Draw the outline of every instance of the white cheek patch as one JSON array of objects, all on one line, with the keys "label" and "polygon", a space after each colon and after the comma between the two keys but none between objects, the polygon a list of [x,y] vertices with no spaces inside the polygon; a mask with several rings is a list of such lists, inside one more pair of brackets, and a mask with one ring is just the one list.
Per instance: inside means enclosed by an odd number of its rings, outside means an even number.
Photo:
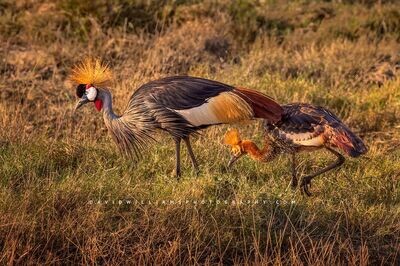
[{"label": "white cheek patch", "polygon": [[92,87],[90,87],[90,88],[86,90],[86,95],[88,100],[90,101],[94,101],[97,95],[97,91],[96,88]]}]

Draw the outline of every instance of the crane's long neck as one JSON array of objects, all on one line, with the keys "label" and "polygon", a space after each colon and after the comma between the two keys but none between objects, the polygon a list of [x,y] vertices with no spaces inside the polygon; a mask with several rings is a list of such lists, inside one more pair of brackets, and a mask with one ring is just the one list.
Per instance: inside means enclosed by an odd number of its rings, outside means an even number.
[{"label": "crane's long neck", "polygon": [[110,92],[106,91],[105,90],[102,94],[103,108],[103,117],[107,126],[107,121],[118,119],[121,116],[116,115],[113,110],[112,105],[112,97]]},{"label": "crane's long neck", "polygon": [[275,158],[276,153],[274,147],[272,143],[268,137],[265,137],[264,141],[264,145],[262,149],[258,148],[258,146],[252,141],[248,140],[244,140],[242,145],[243,145],[245,151],[255,160],[266,162],[271,161]]},{"label": "crane's long neck", "polygon": [[105,124],[109,132],[122,154],[123,154],[133,159],[137,159],[141,156],[141,152],[145,147],[148,141],[152,139],[152,128],[148,128],[143,121],[148,121],[145,114],[138,109],[137,106],[130,104],[124,114],[120,116],[115,114],[112,107],[112,99],[110,91],[103,90],[101,94],[101,98],[103,102],[103,116]]}]

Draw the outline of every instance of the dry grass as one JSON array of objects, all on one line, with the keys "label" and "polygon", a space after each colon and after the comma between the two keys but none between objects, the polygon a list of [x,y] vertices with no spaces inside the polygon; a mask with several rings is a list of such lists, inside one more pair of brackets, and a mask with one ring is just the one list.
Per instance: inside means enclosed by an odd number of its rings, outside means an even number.
[{"label": "dry grass", "polygon": [[[111,5],[102,0],[86,4],[82,1],[68,0],[51,1],[3,0],[0,5],[0,261],[4,264],[78,264],[156,263],[169,264],[306,264],[335,265],[400,264],[400,121],[400,34],[400,8],[397,1],[331,1],[296,1],[288,5],[283,1],[186,1],[142,1],[120,0]],[[128,96],[140,85],[155,78],[175,74],[189,74],[260,90],[284,103],[298,101],[325,105],[337,114],[367,142],[370,151],[364,158],[348,160],[342,168],[317,178],[312,187],[314,197],[308,198],[288,189],[289,179],[288,159],[283,157],[271,164],[259,164],[244,158],[231,172],[225,169],[229,151],[220,143],[227,126],[211,128],[194,140],[194,148],[203,169],[198,178],[191,173],[188,160],[184,160],[184,177],[180,182],[171,177],[173,162],[173,145],[166,135],[159,135],[160,140],[136,166],[120,157],[107,134],[101,116],[90,106],[73,116],[74,91],[66,79],[72,65],[87,55],[102,57],[115,69],[116,81],[112,88],[117,114],[122,112]],[[306,173],[329,162],[329,155],[320,152],[302,156],[301,171]],[[257,122],[238,125],[246,136],[260,141],[261,127]],[[133,200],[131,204],[119,204],[117,200]]]}]

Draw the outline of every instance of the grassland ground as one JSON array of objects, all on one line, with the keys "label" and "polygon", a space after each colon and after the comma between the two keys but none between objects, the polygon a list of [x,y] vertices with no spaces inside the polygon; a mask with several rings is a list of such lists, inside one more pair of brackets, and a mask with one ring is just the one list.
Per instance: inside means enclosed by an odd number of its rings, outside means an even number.
[{"label": "grassland ground", "polygon": [[[400,9],[397,1],[293,1],[289,4],[284,1],[151,1],[118,0],[111,6],[105,1],[85,2],[72,0],[46,1],[3,1],[0,6],[0,260],[2,264],[50,263],[57,264],[149,263],[178,264],[307,264],[332,265],[341,264],[362,265],[375,264],[398,265],[400,261],[400,67]],[[201,165],[200,175],[194,175],[183,148],[183,176],[179,181],[171,176],[174,162],[173,141],[163,133],[137,164],[120,157],[105,128],[101,116],[91,105],[74,114],[72,110],[76,100],[72,86],[67,79],[71,66],[86,56],[98,56],[109,62],[116,75],[112,89],[115,109],[121,114],[133,90],[147,81],[168,75],[185,74],[213,79],[233,85],[257,89],[282,102],[308,102],[328,107],[368,143],[369,153],[358,159],[348,159],[343,167],[316,178],[311,189],[313,196],[309,198],[289,188],[290,175],[289,158],[282,156],[269,165],[242,159],[230,170],[225,169],[230,151],[220,142],[228,127],[238,127],[244,136],[261,143],[262,129],[260,121],[209,128],[193,139],[193,147]],[[301,156],[300,173],[308,173],[335,159],[322,151]]]}]

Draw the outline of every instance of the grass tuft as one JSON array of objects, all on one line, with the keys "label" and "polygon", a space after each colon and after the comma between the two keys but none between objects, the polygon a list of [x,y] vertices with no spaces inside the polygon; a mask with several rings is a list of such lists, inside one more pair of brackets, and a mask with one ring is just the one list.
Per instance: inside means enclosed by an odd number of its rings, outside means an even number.
[{"label": "grass tuft", "polygon": [[[400,153],[399,15],[398,1],[295,1],[289,5],[284,1],[133,1],[129,0],[84,2],[72,0],[48,1],[0,1],[0,179],[0,263],[8,264],[249,264],[398,265],[400,256]],[[171,176],[174,163],[173,141],[166,135],[157,135],[158,143],[143,153],[144,157],[138,164],[122,158],[106,132],[101,116],[90,104],[74,114],[75,94],[67,78],[73,65],[88,56],[101,58],[110,65],[116,75],[112,90],[116,113],[122,113],[128,98],[137,87],[150,80],[169,75],[189,74],[262,91],[282,103],[307,102],[327,107],[364,139],[370,151],[359,159],[348,158],[343,167],[316,178],[312,185],[313,198],[304,197],[299,190],[291,191],[289,158],[280,155],[273,163],[261,164],[244,157],[228,170],[229,150],[221,142],[227,128],[239,127],[243,137],[262,143],[262,126],[260,121],[209,128],[191,141],[201,167],[199,177],[192,172],[186,150],[182,149],[183,176],[179,181]],[[333,160],[329,154],[320,151],[301,155],[299,170],[302,175],[312,172]]]}]

